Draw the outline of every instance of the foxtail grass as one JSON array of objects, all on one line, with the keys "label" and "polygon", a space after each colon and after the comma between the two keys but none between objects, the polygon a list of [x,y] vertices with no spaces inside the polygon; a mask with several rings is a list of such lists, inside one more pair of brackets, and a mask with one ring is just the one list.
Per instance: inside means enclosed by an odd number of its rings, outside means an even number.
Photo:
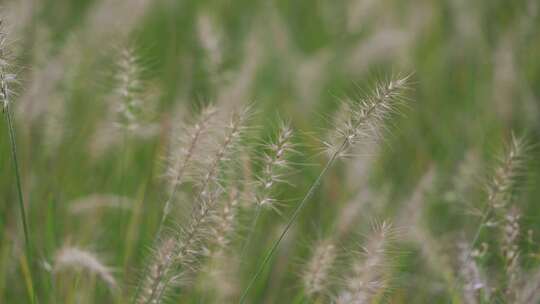
[{"label": "foxtail grass", "polygon": [[[30,269],[33,269],[32,246],[23,196],[17,150],[13,118],[11,110],[11,98],[12,92],[11,85],[16,82],[16,75],[10,72],[12,68],[10,54],[8,47],[8,43],[7,36],[2,27],[2,22],[0,19],[0,101],[2,104],[3,112],[7,123],[11,149],[11,153],[16,185],[18,201],[25,242],[25,253]],[[29,290],[32,303],[36,303],[37,299],[33,285],[31,271],[28,271]]]},{"label": "foxtail grass", "polygon": [[337,160],[343,157],[357,144],[370,137],[376,136],[376,133],[388,117],[399,109],[399,105],[404,102],[404,91],[408,88],[409,76],[396,79],[378,84],[370,96],[366,97],[355,104],[351,104],[348,108],[347,117],[345,117],[344,128],[337,130],[338,131],[333,139],[325,144],[331,155],[318,176],[312,184],[301,201],[294,210],[286,225],[282,232],[272,246],[267,252],[262,262],[259,266],[241,295],[239,303],[245,303],[249,292],[268,264],[279,246],[307,203],[314,194],[326,174]]},{"label": "foxtail grass", "polygon": [[200,180],[197,184],[198,189],[194,198],[195,202],[191,215],[186,224],[174,229],[171,236],[167,238],[155,249],[157,253],[154,257],[139,286],[134,299],[135,303],[161,303],[173,286],[178,286],[187,283],[192,275],[197,274],[202,258],[208,255],[210,246],[214,244],[222,245],[227,243],[224,237],[217,234],[215,228],[220,226],[229,230],[230,225],[229,221],[233,215],[231,202],[236,205],[235,197],[225,205],[223,211],[219,208],[225,192],[225,188],[220,179],[221,170],[228,165],[237,149],[245,132],[247,122],[250,116],[250,108],[246,108],[232,113],[229,123],[225,125],[222,139],[208,163],[204,168]]},{"label": "foxtail grass", "polygon": [[[512,134],[510,142],[507,146],[504,154],[499,160],[497,165],[487,183],[487,196],[484,208],[482,212],[479,224],[470,243],[465,247],[470,249],[460,263],[463,265],[470,265],[473,254],[484,228],[488,226],[497,226],[499,221],[496,218],[498,212],[506,211],[509,206],[515,186],[519,178],[524,175],[524,166],[527,156],[528,146],[525,139],[516,137]],[[450,290],[453,294],[458,287],[459,282],[457,279]],[[506,258],[507,266],[515,268],[515,265],[508,265],[509,260]],[[513,263],[514,258],[512,255],[510,263]]]},{"label": "foxtail grass", "polygon": [[487,186],[487,203],[477,230],[471,243],[471,248],[475,247],[479,239],[481,232],[491,218],[495,210],[506,207],[510,200],[511,195],[518,178],[524,174],[524,161],[526,156],[527,144],[523,138],[518,138],[512,135],[511,141],[507,148],[506,153],[500,161],[500,164],[495,168],[494,173]]},{"label": "foxtail grass", "polygon": [[251,198],[255,203],[255,215],[250,226],[250,230],[242,249],[240,257],[244,257],[254,235],[263,209],[271,209],[279,213],[279,204],[275,196],[274,190],[279,184],[286,183],[285,177],[290,168],[289,156],[294,152],[294,144],[291,142],[294,134],[290,124],[282,122],[276,139],[266,145],[267,151],[262,156],[262,172],[257,177],[253,189],[253,198]]},{"label": "foxtail grass", "polygon": [[313,254],[306,265],[301,277],[303,282],[304,291],[308,298],[313,299],[326,294],[330,285],[332,273],[332,268],[337,260],[337,249],[335,244],[333,244],[332,240],[322,240],[315,245]]},{"label": "foxtail grass", "polygon": [[373,230],[362,247],[362,251],[356,256],[352,264],[351,271],[343,281],[344,286],[337,296],[336,304],[344,304],[372,303],[374,298],[382,293],[388,285],[386,274],[389,264],[389,244],[395,236],[394,235],[395,231],[390,223],[386,222],[375,223]]}]

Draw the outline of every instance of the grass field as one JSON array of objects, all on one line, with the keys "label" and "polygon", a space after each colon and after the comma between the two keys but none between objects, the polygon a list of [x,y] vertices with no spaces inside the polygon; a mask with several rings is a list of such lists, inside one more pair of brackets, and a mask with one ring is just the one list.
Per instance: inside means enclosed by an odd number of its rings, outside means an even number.
[{"label": "grass field", "polygon": [[100,0],[0,0],[0,103],[3,108],[0,131],[0,303],[348,303],[540,303],[540,146],[540,3],[534,0],[430,1],[426,0],[258,1]]}]

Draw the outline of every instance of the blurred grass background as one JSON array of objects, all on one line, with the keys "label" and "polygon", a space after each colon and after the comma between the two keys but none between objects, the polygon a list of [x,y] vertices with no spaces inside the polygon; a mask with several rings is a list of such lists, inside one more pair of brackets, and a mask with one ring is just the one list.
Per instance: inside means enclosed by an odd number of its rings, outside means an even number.
[{"label": "blurred grass background", "polygon": [[[438,177],[422,213],[432,234],[447,247],[455,246],[447,235],[476,227],[461,205],[449,201],[443,194],[450,189],[459,164],[473,150],[489,165],[512,131],[536,144],[540,138],[540,41],[539,2],[531,0],[372,1],[368,0],[312,1],[40,0],[1,0],[0,9],[15,46],[20,82],[14,106],[24,192],[32,238],[40,264],[33,268],[37,293],[44,303],[54,303],[48,276],[41,264],[52,261],[55,251],[66,243],[94,249],[116,268],[118,280],[133,286],[156,229],[166,196],[162,157],[166,154],[171,127],[184,120],[191,106],[207,103],[253,103],[257,111],[258,137],[270,133],[277,115],[307,134],[298,138],[305,165],[292,179],[294,186],[282,192],[283,215],[265,213],[239,279],[244,287],[279,229],[320,169],[314,137],[322,137],[341,99],[366,91],[378,79],[401,73],[413,73],[409,107],[389,126],[391,131],[379,147],[333,169],[317,192],[267,272],[252,293],[251,303],[290,303],[302,288],[297,275],[313,241],[330,233],[341,206],[352,200],[374,204],[355,224],[360,231],[366,231],[372,218],[389,218],[398,224],[401,210],[426,172],[434,168]],[[92,143],[101,124],[108,117],[112,70],[117,48],[127,44],[134,45],[145,66],[144,76],[154,93],[148,100],[148,111],[159,132],[144,139],[130,138],[101,150]],[[20,227],[6,125],[0,125],[0,303],[26,303],[26,288],[18,259],[22,252],[22,231]],[[391,303],[445,303],[453,296],[438,274],[426,268],[417,244],[403,242],[404,256],[398,260],[400,273],[390,296]],[[530,174],[519,202],[524,214],[524,229],[540,229],[540,188],[538,155],[534,155],[528,169]],[[99,210],[92,214],[74,215],[69,212],[70,201],[95,193],[107,193],[130,197],[134,206],[128,210]],[[114,301],[105,287],[76,278],[59,284],[74,284],[91,295],[83,299],[67,297],[74,303],[108,303]],[[203,303],[200,290],[185,291],[178,303]],[[204,22],[210,22],[213,33],[201,33]],[[62,133],[56,145],[48,132]],[[215,51],[205,39],[217,39]],[[55,117],[56,129],[51,132],[50,119]]]}]

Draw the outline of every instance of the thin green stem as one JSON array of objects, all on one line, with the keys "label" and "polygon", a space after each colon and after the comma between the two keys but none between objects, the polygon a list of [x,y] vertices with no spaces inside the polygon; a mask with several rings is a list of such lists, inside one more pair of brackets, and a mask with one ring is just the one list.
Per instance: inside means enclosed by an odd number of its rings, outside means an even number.
[{"label": "thin green stem", "polygon": [[[20,214],[23,227],[25,243],[25,251],[28,263],[31,270],[33,266],[32,259],[32,250],[26,213],[23,197],[21,182],[20,173],[18,162],[15,134],[11,111],[9,104],[7,103],[4,110],[8,126],[8,130],[10,139],[11,151],[12,158],[15,174],[17,191],[18,195],[18,201],[20,210]],[[30,278],[30,282],[32,286],[32,303],[36,303],[37,300],[36,297],[32,278]]]},{"label": "thin green stem", "polygon": [[258,221],[262,212],[262,207],[259,205],[257,205],[257,208],[255,217],[251,225],[247,239],[242,248],[240,261],[244,261],[243,257],[244,257],[253,237],[255,229],[256,229]]},{"label": "thin green stem", "polygon": [[343,150],[348,145],[348,141],[349,140],[345,139],[338,149],[334,153],[328,161],[325,166],[322,170],[317,178],[311,186],[306,194],[298,206],[297,206],[278,239],[274,243],[270,250],[269,250],[262,263],[244,291],[240,299],[239,303],[241,304],[245,303],[245,301],[250,290],[258,278],[262,273],[272,257],[275,253],[279,245],[282,241],[298,217],[300,213],[315,191],[330,168]]}]

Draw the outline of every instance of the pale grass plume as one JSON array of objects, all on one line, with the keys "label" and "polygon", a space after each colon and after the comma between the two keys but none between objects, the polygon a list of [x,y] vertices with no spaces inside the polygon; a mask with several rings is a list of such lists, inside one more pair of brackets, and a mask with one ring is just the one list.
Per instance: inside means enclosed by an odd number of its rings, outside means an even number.
[{"label": "pale grass plume", "polygon": [[214,120],[217,113],[217,109],[210,105],[203,108],[194,123],[190,125],[183,125],[177,130],[173,132],[174,136],[173,140],[167,161],[167,167],[166,175],[170,190],[169,196],[164,206],[161,222],[162,227],[170,213],[179,188],[184,183],[193,179],[196,168],[208,155],[208,151],[213,143],[211,138],[214,136],[212,128],[216,126]]},{"label": "pale grass plume", "polygon": [[214,299],[213,303],[233,303],[238,297],[241,285],[240,278],[240,262],[239,257],[232,252],[222,252],[213,256],[205,271],[205,275],[200,281],[205,294],[210,294],[214,295]]},{"label": "pale grass plume", "polygon": [[[254,176],[254,183],[246,185],[250,196],[249,201],[254,201],[256,206],[255,214],[249,229],[249,233],[244,243],[241,255],[243,257],[255,233],[260,216],[264,209],[271,209],[281,215],[280,208],[281,204],[277,198],[276,189],[279,184],[287,183],[286,176],[290,173],[291,165],[289,158],[295,151],[293,141],[293,131],[289,123],[281,122],[275,139],[271,140],[263,146],[266,151],[260,156],[261,168],[260,173]],[[251,178],[251,174],[246,174],[246,178]]]},{"label": "pale grass plume", "polygon": [[351,270],[343,280],[343,286],[336,299],[336,303],[343,304],[356,304],[371,303],[375,297],[380,295],[388,286],[387,272],[390,267],[390,255],[389,246],[392,240],[395,236],[395,231],[389,222],[383,221],[384,222],[374,224],[373,230],[362,247],[361,252],[357,253],[352,262]]},{"label": "pale grass plume", "polygon": [[[198,192],[192,215],[187,226],[180,228],[178,241],[179,241],[177,257],[178,263],[185,268],[193,268],[199,257],[205,254],[208,250],[209,243],[215,235],[214,227],[217,221],[227,226],[226,221],[232,214],[232,209],[225,207],[221,219],[219,215],[219,203],[222,199],[223,192],[227,189],[222,185],[220,175],[225,166],[231,162],[232,158],[232,153],[236,152],[246,129],[246,124],[250,114],[250,108],[245,108],[231,114],[230,122],[225,127],[225,133],[220,144],[217,148],[214,155],[205,168],[198,184]],[[230,201],[236,205],[236,196]]]},{"label": "pale grass plume", "polygon": [[132,208],[133,204],[132,200],[128,197],[105,193],[95,193],[82,197],[78,198],[68,203],[70,213],[77,215],[90,213],[105,209],[116,210],[129,210]]},{"label": "pale grass plume", "polygon": [[204,171],[198,184],[198,193],[195,198],[196,202],[189,223],[186,227],[180,228],[179,235],[179,245],[177,257],[179,263],[185,266],[194,264],[201,255],[208,251],[208,246],[215,234],[214,228],[217,222],[221,222],[224,226],[230,226],[227,222],[234,213],[232,207],[235,207],[237,198],[234,193],[228,203],[233,205],[225,205],[220,218],[219,202],[223,200],[221,199],[226,188],[222,183],[220,176],[224,169],[232,160],[232,153],[236,152],[243,136],[250,111],[248,107],[241,110],[233,112],[231,116],[230,121],[225,127],[225,133],[220,144],[217,148],[214,155],[210,160]]},{"label": "pale grass plume", "polygon": [[398,111],[399,105],[404,103],[406,99],[404,94],[408,86],[410,75],[379,83],[370,95],[353,104],[347,108],[347,114],[345,120],[335,127],[334,136],[330,136],[330,140],[323,142],[330,157],[317,177],[293,212],[284,229],[278,238],[273,244],[270,250],[266,253],[265,257],[245,289],[240,299],[240,303],[245,303],[247,297],[251,289],[278,248],[280,244],[285,238],[288,232],[293,225],[303,209],[318,187],[326,174],[338,159],[347,155],[351,149],[360,143],[372,139],[378,135],[382,130],[384,123],[392,114]]},{"label": "pale grass plume", "polygon": [[473,251],[467,243],[463,242],[458,244],[458,272],[462,282],[462,300],[467,304],[475,304],[482,303],[482,300],[489,300],[491,296],[491,287],[488,282],[484,273],[478,264],[476,260],[478,253]]},{"label": "pale grass plume", "polygon": [[138,130],[141,126],[141,121],[145,110],[144,105],[144,95],[143,97],[144,84],[141,78],[143,71],[141,61],[133,48],[128,47],[120,50],[118,57],[118,63],[116,69],[115,78],[117,85],[115,92],[117,120],[116,123],[122,128],[130,132]]},{"label": "pale grass plume", "polygon": [[180,285],[185,286],[191,283],[193,276],[197,274],[201,264],[201,260],[209,254],[209,249],[210,243],[214,236],[213,229],[217,215],[217,204],[218,198],[221,194],[218,190],[211,194],[207,194],[200,197],[195,205],[187,224],[176,229],[172,236],[166,240],[155,249],[157,254],[153,255],[151,263],[143,278],[141,289],[137,295],[137,303],[162,303],[166,297],[170,294],[173,287]]},{"label": "pale grass plume", "polygon": [[[158,254],[153,264],[158,264],[160,269],[159,276],[146,274],[143,282],[142,289],[136,296],[139,303],[162,303],[166,295],[170,292],[172,287],[178,284],[187,285],[199,272],[203,261],[212,251],[213,242],[216,238],[216,229],[220,224],[224,227],[230,224],[223,222],[231,219],[231,206],[225,207],[220,215],[221,204],[226,188],[222,183],[221,176],[225,167],[231,163],[233,153],[238,149],[244,134],[250,113],[249,107],[233,112],[228,123],[223,127],[224,133],[219,144],[215,149],[214,154],[203,168],[197,184],[197,192],[194,198],[195,202],[191,214],[186,223],[175,229],[171,241],[167,241],[166,246],[157,247],[158,253],[163,249],[167,254],[167,259],[163,261],[162,254]],[[224,243],[224,238],[218,239]]]},{"label": "pale grass plume", "polygon": [[371,93],[357,101],[349,100],[344,101],[333,129],[328,138],[324,143],[329,155],[336,155],[339,157],[344,157],[349,155],[354,147],[361,143],[365,144],[377,139],[384,128],[384,122],[393,114],[399,111],[400,107],[405,103],[406,99],[404,95],[409,86],[410,75],[402,77],[397,77],[391,80],[382,81],[376,84]]},{"label": "pale grass plume", "polygon": [[223,34],[219,31],[220,27],[216,25],[215,21],[209,14],[200,14],[197,18],[197,34],[201,45],[205,53],[205,60],[210,79],[212,79],[214,83],[218,83],[219,70],[223,60]]},{"label": "pale grass plume", "polygon": [[0,102],[2,103],[2,107],[3,111],[6,111],[12,101],[12,97],[14,94],[14,87],[17,83],[17,77],[15,73],[15,68],[13,64],[13,55],[11,51],[10,41],[9,40],[3,24],[3,22],[0,18]]},{"label": "pale grass plume", "polygon": [[504,260],[504,267],[506,274],[506,285],[504,291],[506,298],[506,300],[510,303],[516,302],[517,292],[519,290],[521,273],[519,264],[520,258],[519,240],[520,234],[520,223],[519,223],[521,215],[517,207],[513,206],[511,207],[504,217],[504,222],[502,226],[503,233],[502,240],[502,253]]},{"label": "pale grass plume", "polygon": [[[487,250],[487,244],[480,249],[476,248],[483,228],[488,227],[499,229],[503,232],[503,255],[508,276],[508,280],[509,284],[515,284],[516,264],[515,264],[518,254],[517,248],[510,244],[517,236],[519,226],[516,227],[515,218],[512,214],[511,209],[512,197],[518,181],[525,173],[525,165],[527,157],[528,146],[525,139],[516,137],[512,134],[511,139],[493,172],[487,184],[487,194],[486,205],[482,211],[479,225],[470,244],[461,248],[463,255],[461,259],[461,267],[465,269],[473,269],[474,259],[479,256],[483,256]],[[489,297],[489,292],[485,285],[478,283],[478,280],[471,280],[478,276],[462,275],[461,278],[465,281],[464,286],[465,298],[476,299],[480,299]],[[467,296],[467,292],[474,293],[471,295]],[[504,222],[505,226],[500,227]],[[506,227],[509,231],[504,231]],[[482,293],[478,295],[480,289]],[[514,294],[508,296],[514,297]]]},{"label": "pale grass plume", "polygon": [[517,183],[517,180],[525,174],[525,166],[527,155],[528,146],[526,142],[523,138],[517,138],[512,134],[510,142],[506,147],[503,157],[498,160],[498,164],[495,168],[492,175],[487,183],[487,199],[485,208],[481,215],[480,225],[472,243],[474,249],[480,233],[483,226],[492,227],[496,227],[500,225],[501,213],[505,213],[511,201],[514,189]]},{"label": "pale grass plume", "polygon": [[291,154],[294,153],[294,144],[292,143],[293,131],[288,123],[281,123],[278,133],[277,138],[273,141],[267,144],[266,151],[262,156],[262,169],[260,174],[256,177],[255,194],[255,202],[260,207],[278,210],[278,203],[275,197],[275,188],[280,184],[286,183],[285,177],[290,170],[291,165],[289,159]]},{"label": "pale grass plume", "polygon": [[234,187],[233,189],[229,190],[228,197],[224,198],[219,211],[217,212],[216,223],[214,230],[215,239],[214,240],[216,248],[212,252],[214,255],[227,249],[233,238],[238,224],[238,212],[240,195],[240,191]]},{"label": "pale grass plume", "polygon": [[126,141],[128,137],[142,140],[154,137],[159,132],[159,125],[153,121],[155,101],[159,93],[156,87],[152,86],[144,77],[146,66],[142,57],[138,54],[138,50],[131,44],[127,43],[116,51],[115,58],[116,63],[113,67],[112,76],[114,84],[113,91],[104,98],[108,108],[104,118],[97,126],[89,144],[91,156],[96,159],[102,156],[112,148],[117,146]]},{"label": "pale grass plume", "polygon": [[[69,37],[59,50],[48,58],[47,63],[39,68],[33,67],[28,83],[30,87],[28,91],[24,93],[21,99],[23,105],[17,114],[27,117],[29,113],[34,119],[47,109],[43,106],[44,102],[35,102],[42,99],[44,88],[48,94],[61,79],[65,70],[70,70],[77,66],[79,58],[90,49],[101,49],[110,42],[112,38],[124,39],[135,27],[151,6],[154,1],[146,0],[104,0],[97,1],[90,6],[86,15],[81,20],[82,24],[69,33]],[[12,12],[9,17],[9,21],[15,21],[12,28],[18,34],[28,27],[35,12],[44,9],[41,4],[31,0],[17,0],[10,3],[8,11]],[[103,148],[96,144],[96,150]]]},{"label": "pale grass plume", "polygon": [[208,251],[208,260],[206,264],[200,271],[202,275],[200,281],[205,293],[214,295],[216,303],[226,303],[233,302],[239,291],[240,282],[238,278],[240,267],[240,257],[235,255],[231,245],[239,225],[238,216],[239,201],[241,197],[241,193],[236,187],[232,187],[228,194],[221,205],[220,210],[216,213],[215,226],[212,228],[214,236]]},{"label": "pale grass plume", "polygon": [[203,108],[193,124],[180,127],[179,130],[175,131],[171,151],[168,159],[167,170],[167,178],[173,193],[186,181],[192,178],[193,171],[193,167],[199,162],[201,157],[207,156],[206,151],[209,147],[209,137],[211,137],[212,127],[216,125],[213,121],[216,115],[217,109],[211,105]]},{"label": "pale grass plume", "polygon": [[141,289],[136,300],[136,303],[141,304],[148,304],[161,303],[161,298],[167,297],[167,288],[178,285],[181,279],[180,274],[175,273],[173,266],[175,258],[176,246],[177,246],[175,238],[166,235],[159,243],[157,247],[152,254],[150,262],[144,278],[142,278]]},{"label": "pale grass plume", "polygon": [[239,109],[234,109],[230,115],[226,124],[217,128],[223,129],[222,134],[218,134],[219,138],[214,145],[216,147],[209,153],[210,157],[202,160],[202,164],[198,166],[200,170],[197,179],[198,194],[196,195],[196,199],[212,193],[212,190],[221,188],[222,182],[220,174],[223,168],[231,165],[237,158],[233,156],[239,149],[243,138],[248,129],[248,123],[252,115],[252,109],[250,105]]},{"label": "pale grass plume", "polygon": [[492,174],[486,183],[487,193],[486,203],[483,210],[477,212],[481,218],[480,225],[472,243],[472,247],[475,247],[477,241],[481,230],[485,226],[498,226],[499,222],[496,218],[497,213],[504,212],[509,205],[517,180],[525,174],[525,165],[527,157],[528,146],[525,139],[516,137],[512,134],[510,142],[506,146],[502,157],[498,159],[498,163],[494,169]]},{"label": "pale grass plume", "polygon": [[67,246],[61,249],[56,253],[54,261],[53,272],[56,273],[75,270],[75,271],[82,270],[98,276],[108,286],[111,291],[116,292],[118,287],[118,285],[111,268],[105,265],[96,253],[76,247]]},{"label": "pale grass plume", "polygon": [[313,254],[308,261],[302,274],[302,278],[304,290],[309,298],[314,299],[320,295],[328,295],[330,286],[333,282],[333,274],[332,272],[338,256],[336,245],[330,240],[321,240],[314,245]]},{"label": "pale grass plume", "polygon": [[496,209],[506,207],[509,203],[513,188],[516,184],[517,180],[525,174],[525,164],[528,147],[526,142],[523,138],[519,138],[512,135],[511,140],[507,147],[503,158],[499,160],[499,164],[495,169],[490,181],[489,181],[487,190],[489,207]]}]

